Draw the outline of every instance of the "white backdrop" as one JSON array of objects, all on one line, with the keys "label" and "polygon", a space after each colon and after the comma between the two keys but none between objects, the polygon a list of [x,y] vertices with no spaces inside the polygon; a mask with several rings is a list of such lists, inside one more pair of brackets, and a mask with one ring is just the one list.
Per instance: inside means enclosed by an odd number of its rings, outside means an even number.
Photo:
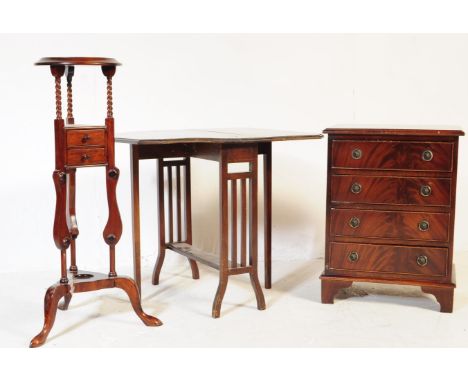
[{"label": "white backdrop", "polygon": [[[188,35],[0,35],[0,125],[2,136],[0,155],[1,170],[0,205],[1,272],[58,268],[58,251],[53,244],[52,231],[55,196],[51,175],[54,168],[53,126],[54,110],[53,79],[47,68],[31,65],[42,56],[111,56],[123,62],[114,79],[114,109],[117,132],[137,130],[196,128],[249,127],[319,132],[336,123],[424,124],[468,126],[468,35]],[[326,139],[319,141],[275,143],[273,149],[273,256],[275,260],[322,257],[324,248],[325,192],[326,184]],[[107,219],[107,205],[105,199],[104,169],[78,170],[77,206],[80,235],[78,245],[79,267],[107,269],[107,248],[102,239],[102,230]],[[216,248],[217,218],[217,172],[214,163],[194,161],[193,171],[194,243],[208,250]],[[97,69],[77,67],[74,81],[75,117],[77,123],[102,123],[105,116],[105,79]],[[154,263],[157,239],[155,180],[155,163],[148,161],[141,165],[142,249],[144,263]],[[132,260],[129,167],[128,146],[118,143],[116,161],[121,170],[118,197],[125,230],[117,250],[118,265],[130,265]],[[461,138],[455,243],[456,255],[468,250],[468,197],[468,138]]]}]

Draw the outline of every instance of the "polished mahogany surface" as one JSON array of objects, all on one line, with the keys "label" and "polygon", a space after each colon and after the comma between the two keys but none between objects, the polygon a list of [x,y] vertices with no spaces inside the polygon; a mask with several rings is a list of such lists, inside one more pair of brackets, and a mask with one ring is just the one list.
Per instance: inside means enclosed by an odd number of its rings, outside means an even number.
[{"label": "polished mahogany surface", "polygon": [[[55,216],[53,230],[54,243],[60,252],[60,281],[48,288],[44,298],[44,323],[42,329],[30,342],[30,347],[37,347],[44,344],[54,324],[57,309],[67,310],[72,298],[73,294],[111,288],[120,288],[126,293],[137,316],[148,326],[161,326],[161,321],[155,317],[148,315],[142,310],[139,291],[133,279],[117,275],[115,262],[116,248],[122,233],[122,223],[117,202],[116,188],[120,172],[115,165],[114,148],[114,129],[112,79],[115,73],[115,66],[120,64],[113,59],[82,57],[70,58],[46,58],[39,60],[38,65],[50,65],[50,70],[55,82],[55,105],[56,117],[54,121],[55,143],[55,169],[52,176],[56,192]],[[77,265],[77,241],[79,234],[75,205],[76,197],[76,171],[92,166],[105,166],[103,181],[106,187],[108,210],[108,220],[102,232],[102,236],[109,249],[109,274],[84,271]],[[75,118],[73,112],[73,83],[74,65],[100,65],[102,72],[106,78],[107,112],[103,125],[75,125]],[[66,78],[66,119],[64,118],[62,104],[62,76]]]},{"label": "polished mahogany surface", "polygon": [[144,145],[144,144],[150,144],[194,143],[235,143],[264,142],[296,140],[320,139],[324,135],[317,133],[312,133],[283,130],[257,129],[251,128],[227,128],[223,129],[193,129],[171,130],[141,131],[116,134],[116,142]]},{"label": "polished mahogany surface", "polygon": [[[157,174],[159,238],[158,258],[155,265],[152,281],[155,285],[160,284],[160,276],[167,249],[185,256],[189,261],[194,279],[199,278],[197,261],[220,271],[220,283],[213,304],[212,317],[219,317],[222,300],[229,276],[249,273],[259,309],[265,309],[263,294],[259,285],[257,271],[257,196],[258,156],[263,156],[263,239],[265,288],[271,288],[272,282],[271,242],[272,224],[272,142],[276,141],[320,139],[324,136],[318,133],[246,128],[226,128],[222,129],[205,129],[138,131],[117,134],[116,141],[130,145],[131,170],[134,264],[135,279],[139,286],[141,280],[139,160],[156,159]],[[220,236],[221,247],[217,253],[209,253],[192,245],[191,194],[191,187],[206,187],[206,184],[191,185],[190,166],[191,158],[217,161],[219,166]],[[230,172],[229,163],[244,162],[248,164],[248,169],[241,173]]]},{"label": "polished mahogany surface", "polygon": [[112,58],[98,57],[44,57],[35,63],[35,65],[46,65],[55,66],[64,65],[68,66],[83,65],[88,65],[111,66],[118,66],[122,64],[116,60]]},{"label": "polished mahogany surface", "polygon": [[[409,275],[413,277],[424,276],[422,279],[427,281],[427,276],[446,276],[447,272],[448,248],[421,247],[386,245],[346,243],[332,242],[330,250],[330,258],[329,269],[339,271],[342,275],[346,274],[355,275],[360,272],[367,273],[376,273],[380,276],[388,274],[390,277],[400,275],[405,276]],[[420,266],[417,259],[423,259],[424,256],[430,259],[426,266]],[[348,257],[354,250],[359,256],[357,260],[353,261]]]},{"label": "polished mahogany surface", "polygon": [[322,303],[332,303],[337,290],[349,286],[355,281],[394,283],[417,285],[425,292],[433,294],[439,302],[443,312],[451,312],[453,308],[453,291],[455,287],[453,267],[453,251],[458,149],[458,137],[465,134],[460,130],[441,126],[436,129],[407,128],[399,129],[395,128],[343,126],[324,130],[328,135],[328,172],[325,270],[322,276]]},{"label": "polished mahogany surface", "polygon": [[[332,175],[331,180],[331,202],[352,203],[375,204],[418,205],[429,205],[448,206],[450,203],[451,182],[449,178],[410,177],[396,176],[391,177],[354,175]],[[423,187],[430,187],[427,196],[422,194]]]},{"label": "polished mahogany surface", "polygon": [[[386,142],[374,141],[345,140],[341,141],[334,141],[332,147],[332,156],[333,160],[332,167],[339,168],[373,169],[386,170],[407,170],[430,171],[452,171],[453,143],[438,142],[435,137],[435,142],[422,142],[390,141]],[[421,160],[423,155],[428,155],[428,147],[439,154],[429,160]],[[353,151],[361,153],[361,157],[357,159],[348,153]]]},{"label": "polished mahogany surface", "polygon": [[[391,244],[395,238],[414,241],[448,242],[449,238],[450,213],[419,212],[372,210],[365,210],[353,208],[349,209],[343,208],[331,208],[330,213],[330,229],[334,234],[336,239],[340,237],[349,239],[352,238],[387,239]],[[375,224],[376,220],[379,224]]]},{"label": "polished mahogany surface", "polygon": [[326,134],[355,135],[384,136],[394,136],[415,137],[419,136],[426,137],[437,137],[460,136],[466,135],[458,126],[436,125],[427,125],[423,126],[409,125],[369,125],[363,124],[348,125],[336,125],[322,131]]}]

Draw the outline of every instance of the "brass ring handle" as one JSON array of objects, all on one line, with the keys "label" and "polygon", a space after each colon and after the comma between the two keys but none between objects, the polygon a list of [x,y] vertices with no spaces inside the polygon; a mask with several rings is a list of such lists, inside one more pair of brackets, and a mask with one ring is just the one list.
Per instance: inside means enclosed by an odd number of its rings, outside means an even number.
[{"label": "brass ring handle", "polygon": [[359,257],[359,255],[357,251],[351,251],[348,256],[348,260],[353,263],[358,261]]},{"label": "brass ring handle", "polygon": [[418,265],[422,267],[427,266],[428,262],[428,257],[424,255],[421,255],[417,257],[416,261]]},{"label": "brass ring handle", "polygon": [[431,195],[432,191],[431,187],[428,185],[422,185],[420,189],[420,193],[423,197],[427,197]]},{"label": "brass ring handle", "polygon": [[356,159],[360,159],[362,156],[362,150],[357,148],[352,151],[352,158],[358,160]]},{"label": "brass ring handle", "polygon": [[89,135],[87,134],[85,134],[82,138],[82,140],[81,138],[82,143],[86,143],[91,139]]},{"label": "brass ring handle", "polygon": [[360,184],[356,182],[357,183],[353,183],[350,190],[351,190],[351,192],[355,194],[359,194],[362,190],[362,188],[361,184]]},{"label": "brass ring handle", "polygon": [[427,220],[423,220],[418,223],[418,228],[419,230],[424,232],[429,230],[430,226],[429,222]]},{"label": "brass ring handle", "polygon": [[354,229],[359,227],[360,225],[360,219],[357,217],[352,217],[349,221],[349,223],[348,223],[351,228],[355,228]]},{"label": "brass ring handle", "polygon": [[430,150],[424,150],[421,157],[423,161],[431,161],[433,158],[433,152]]},{"label": "brass ring handle", "polygon": [[88,154],[84,154],[81,156],[81,160],[84,162],[90,159],[90,156]]}]

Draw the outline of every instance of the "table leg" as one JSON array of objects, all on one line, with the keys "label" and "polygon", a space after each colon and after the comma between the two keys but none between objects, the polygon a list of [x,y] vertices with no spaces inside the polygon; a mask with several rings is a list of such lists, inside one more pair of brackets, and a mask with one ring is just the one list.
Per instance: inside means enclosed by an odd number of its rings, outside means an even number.
[{"label": "table leg", "polygon": [[220,240],[219,249],[220,262],[219,267],[219,282],[217,291],[213,302],[212,313],[212,318],[219,318],[220,316],[221,305],[223,300],[227,285],[229,273],[228,265],[229,247],[229,240],[228,203],[228,178],[227,180],[228,164],[226,158],[226,153],[222,150],[219,165],[219,220],[219,236]]},{"label": "table leg", "polygon": [[249,191],[249,200],[250,204],[249,209],[249,235],[250,233],[249,243],[250,264],[252,268],[250,274],[251,283],[255,293],[257,302],[257,308],[263,311],[266,307],[264,296],[261,287],[258,276],[258,210],[257,206],[258,202],[258,188],[257,183],[258,175],[257,156],[255,156],[255,160],[249,164],[251,175]]},{"label": "table leg", "polygon": [[[219,161],[219,176],[220,182],[219,187],[220,219],[219,272],[219,283],[213,304],[212,315],[215,319],[219,317],[222,302],[226,289],[229,276],[245,273],[249,273],[252,286],[254,290],[257,302],[257,308],[261,310],[265,309],[265,301],[258,277],[258,185],[258,146],[228,146],[221,149]],[[241,225],[240,229],[241,235],[241,264],[238,263],[237,228],[239,210],[237,204],[237,181],[241,182]],[[228,163],[245,163],[249,163],[249,170],[245,172],[228,172]],[[247,198],[245,194],[248,183],[248,264],[246,264],[245,256],[246,252],[245,248],[246,242],[245,237],[247,232],[246,223]],[[229,196],[229,188],[231,192],[231,199]],[[229,198],[232,202],[229,207]],[[231,246],[229,241],[231,235]],[[231,216],[228,215],[231,209]]]},{"label": "table leg", "polygon": [[[166,248],[165,229],[165,216],[164,193],[165,193],[164,186],[164,167],[163,158],[159,158],[158,161],[157,184],[158,212],[159,232],[159,236],[158,257],[153,271],[152,282],[153,285],[159,285],[159,278],[163,263],[164,263]],[[170,188],[169,193],[172,191]]]},{"label": "table leg", "polygon": [[[185,176],[185,223],[186,235],[185,240],[188,244],[192,245],[192,221],[191,198],[191,162],[190,157],[186,157]],[[189,263],[191,267],[192,275],[193,279],[200,279],[198,266],[195,260],[189,259]]]},{"label": "table leg", "polygon": [[269,143],[265,145],[265,149],[263,158],[264,176],[264,256],[265,278],[265,288],[270,289],[272,285],[271,245],[272,227],[272,145],[270,141]]},{"label": "table leg", "polygon": [[133,243],[134,276],[135,282],[141,297],[141,259],[140,236],[140,217],[139,194],[139,149],[137,145],[130,145],[131,169],[131,182],[132,204],[132,221]]}]

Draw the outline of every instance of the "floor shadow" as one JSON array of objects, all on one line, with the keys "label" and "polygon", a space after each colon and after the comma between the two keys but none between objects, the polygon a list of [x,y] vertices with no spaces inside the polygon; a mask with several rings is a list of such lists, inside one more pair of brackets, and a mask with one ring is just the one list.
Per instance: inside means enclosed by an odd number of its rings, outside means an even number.
[{"label": "floor shadow", "polygon": [[[320,287],[319,278],[323,270],[323,262],[315,259],[302,262],[292,270],[278,279],[272,279],[272,291],[286,292],[284,293],[272,293],[268,300],[269,305],[273,305],[288,294],[293,295],[300,298],[304,298],[316,302],[320,302]],[[311,288],[306,288],[307,284],[309,284]]]},{"label": "floor shadow", "polygon": [[[73,297],[67,310],[62,312],[72,311],[91,305],[97,302],[102,302],[100,303],[106,304],[106,300],[109,301],[117,302],[121,304],[127,304],[128,308],[123,311],[134,311],[130,301],[127,297],[127,294],[122,289],[122,298],[116,295],[98,296],[93,297],[75,304]],[[152,296],[144,296],[141,301],[145,313],[152,314],[152,313],[145,311],[145,307],[150,307],[157,310],[159,314],[165,309],[160,303],[156,306],[150,306],[153,304],[147,304],[148,301],[150,301]],[[116,310],[110,306],[105,309],[100,308],[100,311],[105,313],[110,314],[117,312]],[[122,308],[118,312],[123,312]]]},{"label": "floor shadow", "polygon": [[420,287],[404,285],[390,285],[371,283],[354,283],[351,287],[345,288],[339,291],[335,297],[336,302],[353,298],[359,297],[363,298],[363,302],[367,302],[409,306],[414,307],[427,309],[439,312],[440,308],[439,304],[433,295],[424,293],[421,291]]},{"label": "floor shadow", "polygon": [[48,336],[47,341],[46,343],[50,343],[56,339],[61,337],[67,334],[72,332],[90,322],[90,320],[91,320],[102,317],[103,316],[99,313],[96,313],[89,315],[76,323],[51,336]]},{"label": "floor shadow", "polygon": [[[151,277],[144,278],[142,281],[147,281],[142,283],[142,302],[147,302],[157,297],[165,296],[165,298],[170,297],[177,294],[180,289],[184,288],[188,288],[192,283],[196,283],[200,279],[193,279],[191,275],[191,270],[189,266],[175,272],[167,272],[161,273],[160,281],[158,285],[153,285]],[[146,291],[150,288],[154,288],[154,292],[147,294],[143,294]],[[174,277],[178,279],[177,285],[175,285],[171,282]],[[202,273],[200,270],[200,278],[202,277]]]},{"label": "floor shadow", "polygon": [[[227,316],[231,314],[240,308],[243,309],[248,309],[257,310],[260,312],[257,307],[256,299],[254,298],[250,298],[241,303],[231,304],[227,303],[222,305],[221,310],[221,319],[223,316]],[[211,313],[210,316],[211,318]]]},{"label": "floor shadow", "polygon": [[[101,302],[96,312],[89,315],[85,318],[48,338],[47,342],[53,341],[55,339],[59,338],[64,335],[74,331],[92,320],[97,318],[99,319],[108,316],[125,313],[132,312],[134,311],[129,300],[115,296],[98,296],[86,301],[73,305],[73,298],[71,302],[68,310],[78,309],[97,302]],[[145,310],[146,313],[157,317],[166,306],[157,305],[157,312],[155,306]],[[135,313],[135,318],[142,326],[144,324]]]},{"label": "floor shadow", "polygon": [[[434,296],[430,294],[423,293],[420,288],[416,286],[398,285],[392,285],[369,283],[354,283],[351,287],[343,289],[334,297],[337,303],[342,300],[361,297],[368,301],[398,305],[413,306],[440,312],[440,306]],[[319,278],[323,270],[323,262],[316,259],[312,259],[308,261],[303,262],[277,280],[273,280],[271,291],[279,291],[285,293],[271,293],[267,301],[267,305],[271,306],[280,300],[290,295],[317,303],[321,303],[321,287]]]},{"label": "floor shadow", "polygon": [[[100,318],[117,314],[132,312],[135,312],[125,292],[122,289],[122,298],[116,295],[96,296],[77,303],[72,299],[68,308],[66,311],[57,310],[60,312],[67,313],[96,303],[100,303],[95,313],[90,314],[85,318],[54,335],[49,337],[47,341],[51,341],[73,331],[82,326],[91,320],[96,318]],[[144,312],[150,315],[158,317],[166,308],[167,304],[161,302],[149,304],[144,302],[151,299],[147,297],[142,299],[142,303]],[[143,326],[144,324],[135,313],[135,319],[139,321]]]},{"label": "floor shadow", "polygon": [[[257,310],[261,312],[257,307],[256,300],[254,296],[253,298],[246,299],[240,303],[235,303],[223,302],[221,306],[220,318],[228,316],[234,312],[239,309],[248,309]],[[212,306],[210,305],[205,308],[207,309],[199,310],[191,309],[191,312],[200,316],[208,318],[212,318]],[[214,293],[213,296],[214,299]]]}]

